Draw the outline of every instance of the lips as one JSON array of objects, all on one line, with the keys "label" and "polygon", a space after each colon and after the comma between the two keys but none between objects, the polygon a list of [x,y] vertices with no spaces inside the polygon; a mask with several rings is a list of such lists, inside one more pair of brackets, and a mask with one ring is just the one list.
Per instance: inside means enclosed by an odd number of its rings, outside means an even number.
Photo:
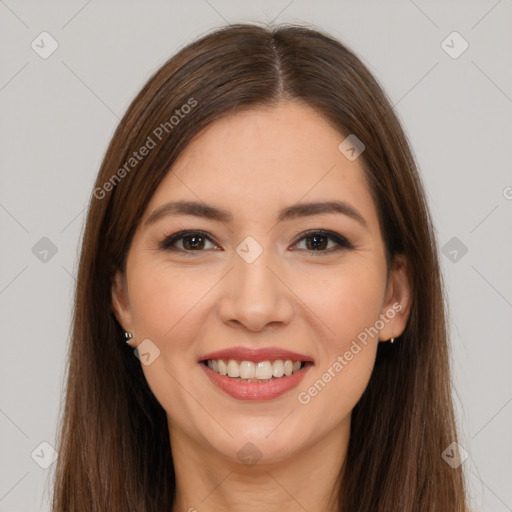
[{"label": "lips", "polygon": [[199,359],[199,362],[203,362],[208,360],[223,359],[227,359],[242,360],[256,362],[268,360],[276,360],[280,359],[284,360],[288,359],[295,361],[309,362],[313,363],[313,359],[309,356],[276,347],[257,348],[235,347],[206,354]]},{"label": "lips", "polygon": [[297,387],[311,367],[307,365],[302,369],[290,376],[283,377],[267,382],[258,383],[238,381],[226,376],[221,375],[215,372],[202,363],[200,366],[214,385],[233,398],[240,400],[244,400],[265,401],[274,399],[280,396],[294,388]]},{"label": "lips", "polygon": [[[241,400],[268,400],[276,398],[297,386],[314,363],[312,358],[303,354],[275,347],[256,348],[235,347],[206,354],[199,359],[200,366],[212,383],[221,390],[233,398]],[[269,372],[269,362],[274,361],[274,375],[268,379],[266,374],[261,381],[253,378],[243,379],[238,377],[238,370],[235,371],[235,379],[224,372],[219,373],[217,366],[217,361],[220,366],[224,361],[234,368],[238,368],[237,362],[249,366],[264,366]],[[284,360],[288,369],[284,374],[278,370]],[[292,360],[297,366],[298,370],[294,367],[292,374],[291,366]]]}]

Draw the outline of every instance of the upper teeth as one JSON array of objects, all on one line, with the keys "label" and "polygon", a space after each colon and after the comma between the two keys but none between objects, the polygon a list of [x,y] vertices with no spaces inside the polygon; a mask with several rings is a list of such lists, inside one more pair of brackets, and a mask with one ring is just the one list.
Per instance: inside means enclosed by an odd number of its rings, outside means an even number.
[{"label": "upper teeth", "polygon": [[284,375],[288,376],[301,369],[301,361],[292,362],[292,360],[276,360],[272,362],[267,360],[255,363],[251,361],[239,361],[231,359],[226,364],[225,360],[219,359],[215,360],[207,360],[208,367],[219,374],[235,378],[268,380],[273,377],[278,378]]}]

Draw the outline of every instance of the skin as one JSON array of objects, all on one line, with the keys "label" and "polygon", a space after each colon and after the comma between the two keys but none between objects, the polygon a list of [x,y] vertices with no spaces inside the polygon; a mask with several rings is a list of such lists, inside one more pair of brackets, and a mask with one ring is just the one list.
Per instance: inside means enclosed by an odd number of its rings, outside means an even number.
[{"label": "skin", "polygon": [[[133,333],[132,346],[148,338],[161,352],[151,365],[141,365],[150,387],[167,414],[176,475],[177,495],[174,511],[215,511],[256,510],[260,511],[335,510],[328,500],[342,466],[348,444],[351,412],[369,382],[379,342],[401,335],[406,325],[410,309],[410,285],[407,260],[399,257],[387,281],[384,245],[375,206],[361,168],[361,157],[351,162],[337,149],[344,137],[310,107],[296,102],[281,102],[278,106],[247,110],[216,121],[197,135],[180,156],[154,194],[136,232],[127,257],[126,274],[116,273],[112,288],[112,307],[122,328]],[[298,387],[273,400],[256,402],[233,399],[211,383],[197,361],[208,352],[241,345],[248,347],[277,346],[311,356],[315,363]],[[356,338],[396,304],[402,307],[364,346],[308,404],[299,403],[297,394],[313,385],[351,345]],[[165,216],[147,227],[143,224],[159,206],[173,200],[195,200],[230,210],[234,220],[225,223],[191,216]],[[277,222],[277,211],[300,202],[334,200],[346,201],[364,217],[367,228],[345,214],[329,213]],[[175,252],[157,248],[166,237],[183,229],[201,230],[212,236],[196,249],[178,239]],[[311,238],[301,239],[304,232],[323,228],[341,234],[354,246],[327,253],[337,243],[329,238],[313,253]],[[253,263],[247,263],[235,250],[248,235],[254,238],[264,251]],[[255,465],[245,465],[236,453],[250,441],[262,456]]]}]

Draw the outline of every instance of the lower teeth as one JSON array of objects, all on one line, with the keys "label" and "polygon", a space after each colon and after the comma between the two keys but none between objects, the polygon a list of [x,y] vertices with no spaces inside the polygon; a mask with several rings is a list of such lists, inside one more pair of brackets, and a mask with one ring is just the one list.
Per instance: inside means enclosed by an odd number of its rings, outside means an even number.
[{"label": "lower teeth", "polygon": [[230,378],[235,380],[244,382],[249,383],[267,383],[273,380],[275,380],[275,378],[273,377],[269,379],[258,379],[254,378],[248,379],[244,379],[239,377],[235,378],[231,377]]},{"label": "lower teeth", "polygon": [[[238,377],[229,377],[227,374],[226,376],[234,380],[249,383],[267,383],[271,381],[279,379],[283,377],[287,377],[287,375],[283,375],[282,377],[272,377],[269,379],[260,379],[254,378],[246,379]],[[300,369],[294,372],[290,375],[289,376],[293,375],[302,369],[301,367]]]}]

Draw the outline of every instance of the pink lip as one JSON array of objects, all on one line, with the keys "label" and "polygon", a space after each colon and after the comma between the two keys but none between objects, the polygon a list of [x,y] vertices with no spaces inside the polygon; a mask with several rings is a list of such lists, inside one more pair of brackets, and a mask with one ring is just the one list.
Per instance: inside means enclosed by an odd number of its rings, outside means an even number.
[{"label": "pink lip", "polygon": [[[232,378],[218,374],[211,369],[205,364],[201,363],[200,365],[210,380],[223,391],[235,399],[244,400],[270,400],[276,398],[297,386],[302,380],[307,372],[313,365],[310,363],[306,364],[301,370],[289,376],[285,376],[277,378],[265,383],[250,383],[236,380]],[[207,359],[218,359],[224,357],[217,357],[215,353],[213,358],[209,355]],[[234,354],[231,350],[230,355]],[[246,361],[251,359],[244,358]],[[256,359],[259,361],[265,359]],[[229,358],[235,359],[233,356]]]},{"label": "pink lip", "polygon": [[[218,351],[207,354],[201,357],[198,361],[204,361],[212,359],[230,359],[242,361],[242,360],[256,362],[268,360],[273,361],[280,359],[284,360],[289,359],[293,361],[313,362],[312,358],[308,356],[276,347],[257,348],[253,349],[239,346]],[[261,384],[256,385],[261,386]]]}]

